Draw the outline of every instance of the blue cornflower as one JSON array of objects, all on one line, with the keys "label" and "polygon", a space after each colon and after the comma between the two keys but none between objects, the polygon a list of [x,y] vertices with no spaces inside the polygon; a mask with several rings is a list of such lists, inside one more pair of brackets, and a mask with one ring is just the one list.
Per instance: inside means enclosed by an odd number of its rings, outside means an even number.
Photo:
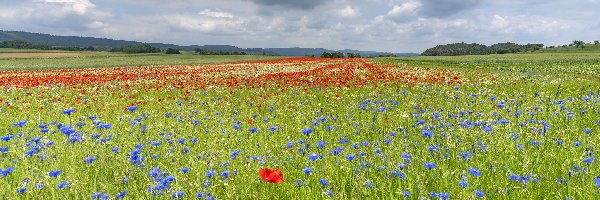
[{"label": "blue cornflower", "polygon": [[432,170],[436,167],[436,163],[432,162],[425,162],[424,165],[428,170]]},{"label": "blue cornflower", "polygon": [[396,170],[393,170],[392,173],[392,175],[397,177],[402,180],[406,178],[406,175],[400,171]]},{"label": "blue cornflower", "polygon": [[63,109],[62,114],[69,115],[70,115],[76,111],[75,109],[71,108],[69,109],[64,110]]},{"label": "blue cornflower", "polygon": [[20,120],[19,122],[13,123],[13,126],[16,127],[22,127],[26,124],[27,124],[28,121],[26,120]]},{"label": "blue cornflower", "polygon": [[92,157],[88,157],[84,159],[84,161],[86,164],[90,164],[96,161],[97,160],[96,156],[90,156]]},{"label": "blue cornflower", "polygon": [[115,198],[118,199],[124,198],[127,193],[126,189],[125,191],[124,189],[123,191],[116,195]]},{"label": "blue cornflower", "polygon": [[214,169],[210,169],[212,170],[207,170],[206,172],[206,176],[207,178],[211,178],[215,176],[216,173]]},{"label": "blue cornflower", "polygon": [[24,187],[20,188],[19,187],[16,191],[17,193],[22,194],[26,192],[26,188]]},{"label": "blue cornflower", "polygon": [[513,181],[517,181],[519,177],[515,174],[512,174],[512,173],[508,175],[508,178]]},{"label": "blue cornflower", "polygon": [[411,196],[410,192],[406,190],[403,190],[402,193],[406,198],[410,198]]},{"label": "blue cornflower", "polygon": [[347,153],[346,158],[348,161],[353,161],[356,156],[353,154],[348,154]]},{"label": "blue cornflower", "polygon": [[136,111],[138,109],[137,105],[132,105],[127,108],[127,110],[131,112]]},{"label": "blue cornflower", "polygon": [[320,157],[319,155],[315,153],[312,153],[308,155],[309,160],[311,161],[315,161],[319,159]]},{"label": "blue cornflower", "polygon": [[475,195],[477,198],[481,198],[485,196],[485,195],[482,191],[478,190],[473,191],[475,192]]},{"label": "blue cornflower", "polygon": [[600,188],[600,176],[599,176],[594,179],[596,187]]},{"label": "blue cornflower", "polygon": [[270,126],[268,130],[273,131],[275,131],[279,128],[276,126],[271,126],[271,128]]},{"label": "blue cornflower", "polygon": [[294,184],[296,187],[300,187],[306,185],[306,182],[300,179],[297,179],[294,183]]},{"label": "blue cornflower", "polygon": [[109,199],[109,195],[107,193],[99,192],[95,192],[97,193],[93,193],[91,197],[93,198],[91,199],[98,199],[107,200]]},{"label": "blue cornflower", "polygon": [[313,129],[309,127],[310,128],[306,128],[302,129],[302,134],[307,135],[305,136],[309,136],[313,131]]},{"label": "blue cornflower", "polygon": [[185,167],[184,166],[181,170],[184,174],[188,172],[189,172],[189,168]]},{"label": "blue cornflower", "polygon": [[472,175],[476,177],[480,176],[481,175],[481,171],[478,169],[474,167],[472,167],[468,169],[468,172]]},{"label": "blue cornflower", "polygon": [[71,183],[67,181],[65,181],[58,183],[57,186],[58,189],[65,189],[69,188]]},{"label": "blue cornflower", "polygon": [[182,190],[178,190],[180,191],[176,191],[172,193],[172,198],[176,199],[181,198],[184,196],[184,191]]},{"label": "blue cornflower", "polygon": [[321,149],[325,147],[326,144],[327,143],[321,140],[317,142],[317,147]]},{"label": "blue cornflower", "polygon": [[35,185],[34,188],[39,190],[40,189],[41,189],[45,186],[44,183],[39,183]]},{"label": "blue cornflower", "polygon": [[468,187],[469,185],[470,184],[466,181],[462,180],[458,182],[459,187],[464,188]]},{"label": "blue cornflower", "polygon": [[432,131],[428,131],[430,130],[423,129],[422,132],[422,136],[427,137],[429,138],[433,136],[434,132]]},{"label": "blue cornflower", "polygon": [[366,188],[367,187],[369,189],[374,189],[375,186],[373,182],[369,180],[368,180],[364,182]]},{"label": "blue cornflower", "polygon": [[594,161],[594,158],[590,157],[591,158],[586,158],[582,161],[585,163],[589,165]]},{"label": "blue cornflower", "polygon": [[468,160],[471,156],[472,152],[471,154],[471,151],[466,151],[464,152],[460,152],[459,154],[464,160]]},{"label": "blue cornflower", "polygon": [[306,175],[310,175],[312,173],[312,169],[309,167],[307,167],[302,170],[304,174],[305,173]]},{"label": "blue cornflower", "polygon": [[585,134],[591,134],[592,130],[587,128],[585,128],[584,131]]},{"label": "blue cornflower", "polygon": [[49,172],[49,176],[52,177],[57,177],[61,174],[61,170],[57,170]]},{"label": "blue cornflower", "polygon": [[70,135],[74,133],[75,131],[75,129],[71,126],[62,126],[60,129],[61,132],[65,135]]},{"label": "blue cornflower", "polygon": [[322,178],[318,180],[320,181],[319,182],[322,186],[327,187],[329,186],[329,181],[327,179],[323,178]]},{"label": "blue cornflower", "polygon": [[288,149],[291,149],[294,145],[295,144],[294,141],[288,141],[286,145],[287,150]]},{"label": "blue cornflower", "polygon": [[330,190],[328,189],[324,191],[325,195],[329,196],[327,197],[332,197],[333,196],[333,192]]},{"label": "blue cornflower", "polygon": [[229,177],[230,173],[229,171],[224,171],[220,173],[220,176],[225,179],[227,179]]},{"label": "blue cornflower", "polygon": [[258,128],[254,127],[250,127],[248,130],[252,133],[256,133],[260,130]]},{"label": "blue cornflower", "polygon": [[230,153],[230,157],[231,159],[235,159],[241,152],[240,150],[235,150]]},{"label": "blue cornflower", "polygon": [[412,156],[408,153],[402,153],[402,158],[406,160],[409,160],[411,157]]}]

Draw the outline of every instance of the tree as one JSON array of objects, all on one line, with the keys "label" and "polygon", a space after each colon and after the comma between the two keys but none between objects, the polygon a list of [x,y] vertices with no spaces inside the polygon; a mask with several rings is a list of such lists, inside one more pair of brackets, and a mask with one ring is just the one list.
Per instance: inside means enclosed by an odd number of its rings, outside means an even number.
[{"label": "tree", "polygon": [[575,48],[579,48],[581,46],[583,49],[585,44],[583,41],[579,40],[574,40],[572,44],[573,45],[577,47]]},{"label": "tree", "polygon": [[162,51],[158,48],[150,46],[152,45],[146,44],[142,44],[138,45],[133,45],[122,47],[124,48],[117,49],[114,51],[119,51],[129,53],[159,53]]},{"label": "tree", "polygon": [[181,54],[180,50],[179,49],[169,48],[167,49],[166,49],[165,53],[168,54]]},{"label": "tree", "polygon": [[353,53],[349,53],[351,52],[347,53],[347,57],[350,58],[355,58],[355,54]]},{"label": "tree", "polygon": [[599,45],[600,43],[600,41],[599,40],[595,40],[594,43],[594,45]]}]

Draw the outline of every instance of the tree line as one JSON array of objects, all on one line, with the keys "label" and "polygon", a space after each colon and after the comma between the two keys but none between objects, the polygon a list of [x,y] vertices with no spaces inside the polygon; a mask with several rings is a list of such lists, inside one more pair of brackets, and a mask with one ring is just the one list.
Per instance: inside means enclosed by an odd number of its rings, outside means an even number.
[{"label": "tree line", "polygon": [[351,52],[346,53],[346,57],[343,52],[324,52],[321,54],[321,58],[361,58],[361,55],[358,53],[349,53]]},{"label": "tree line", "polygon": [[96,50],[93,46],[83,47],[58,46],[54,46],[39,44],[33,44],[25,41],[19,40],[15,40],[11,41],[4,41],[0,42],[0,48],[4,48],[23,49],[28,49],[49,50],[54,50],[73,51],[92,51]]},{"label": "tree line", "polygon": [[489,46],[484,45],[475,43],[469,44],[463,42],[459,43],[440,45],[426,50],[420,55],[427,56],[445,56],[468,55],[480,55],[497,54],[516,53],[523,52],[539,50],[545,46],[542,44],[530,44],[522,45],[514,43],[506,42],[508,43],[499,43]]},{"label": "tree line", "polygon": [[237,52],[239,51],[228,52],[220,50],[221,51],[212,51],[207,49],[195,48],[194,52],[197,54],[202,55],[247,55],[247,53],[245,52]]}]

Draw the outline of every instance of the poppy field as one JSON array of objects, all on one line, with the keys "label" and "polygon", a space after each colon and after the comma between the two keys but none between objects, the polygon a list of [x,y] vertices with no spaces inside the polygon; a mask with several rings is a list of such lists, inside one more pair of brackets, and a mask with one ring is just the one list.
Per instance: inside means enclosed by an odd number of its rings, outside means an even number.
[{"label": "poppy field", "polygon": [[283,58],[275,60],[186,65],[0,71],[0,199],[345,199],[600,199],[600,161],[596,159],[600,145],[600,77],[597,63],[566,61],[560,65],[551,63],[526,63],[520,60],[491,63],[460,61],[380,59]]}]

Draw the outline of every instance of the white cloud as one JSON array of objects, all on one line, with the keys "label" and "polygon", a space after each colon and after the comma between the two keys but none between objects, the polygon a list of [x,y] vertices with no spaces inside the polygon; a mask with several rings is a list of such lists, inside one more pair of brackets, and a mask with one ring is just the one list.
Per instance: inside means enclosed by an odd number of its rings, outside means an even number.
[{"label": "white cloud", "polygon": [[337,11],[338,16],[345,18],[351,18],[355,17],[359,15],[359,12],[355,9],[348,5],[344,8]]},{"label": "white cloud", "polygon": [[394,5],[392,9],[387,13],[386,17],[396,22],[405,22],[410,20],[414,18],[416,15],[418,11],[422,6],[421,2],[416,0],[411,0],[399,5]]},{"label": "white cloud", "polygon": [[509,41],[520,43],[536,42],[552,44],[566,43],[576,39],[591,41],[599,39],[600,25],[593,20],[600,2],[593,0],[581,1],[575,4],[567,0],[546,1],[538,0],[532,1],[500,0],[496,1],[472,0],[340,0],[327,1],[229,0],[214,1],[196,0],[173,0],[166,4],[160,0],[14,0],[0,0],[0,28],[7,30],[19,30],[64,35],[93,36],[150,42],[174,43],[184,45],[201,44],[229,44],[244,47],[321,47],[333,49],[343,49],[347,48],[399,52],[411,51],[418,52],[435,45],[456,42],[474,42],[486,44]]},{"label": "white cloud", "polygon": [[219,11],[204,10],[197,15],[173,14],[166,14],[161,17],[165,21],[173,28],[177,31],[197,31],[202,33],[215,34],[238,34],[243,33],[246,29],[246,23],[245,18],[239,18],[230,13]]},{"label": "white cloud", "polygon": [[207,9],[205,10],[200,12],[199,14],[204,16],[216,18],[233,18],[233,15],[230,13],[218,11],[213,11],[209,9]]}]

